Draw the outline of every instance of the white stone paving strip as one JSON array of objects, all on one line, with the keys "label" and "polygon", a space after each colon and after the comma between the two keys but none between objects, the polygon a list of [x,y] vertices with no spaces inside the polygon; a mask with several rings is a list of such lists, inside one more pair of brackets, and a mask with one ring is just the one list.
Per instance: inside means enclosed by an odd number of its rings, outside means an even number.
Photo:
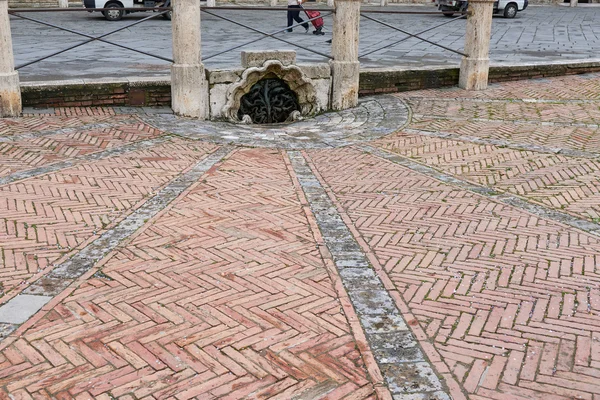
[{"label": "white stone paving strip", "polygon": [[190,186],[201,178],[204,173],[230,153],[232,149],[225,146],[218,149],[196,164],[193,168],[170,183],[116,226],[103,234],[68,260],[57,266],[48,274],[36,281],[21,293],[0,307],[0,339],[7,336],[16,329],[18,325],[26,321],[31,317],[42,307],[71,284],[75,280],[89,270],[100,260],[145,224],[147,220],[153,217]]},{"label": "white stone paving strip", "polygon": [[53,298],[49,296],[22,295],[18,295],[5,304],[0,309],[0,323],[9,324],[23,324],[31,316],[41,309],[46,304]]},{"label": "white stone paving strip", "polygon": [[385,379],[387,386],[395,399],[426,400],[450,400],[446,389],[426,359],[417,341],[413,336],[392,299],[373,269],[364,253],[341,218],[332,202],[300,152],[296,151],[288,151],[293,169],[305,194],[347,292],[359,318],[376,361]]}]

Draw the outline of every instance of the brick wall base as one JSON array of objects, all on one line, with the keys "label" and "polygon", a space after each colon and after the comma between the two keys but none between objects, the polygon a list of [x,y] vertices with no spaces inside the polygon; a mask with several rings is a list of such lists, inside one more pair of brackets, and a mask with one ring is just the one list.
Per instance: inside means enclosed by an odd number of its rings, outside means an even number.
[{"label": "brick wall base", "polygon": [[9,0],[9,7],[12,8],[58,8],[58,0]]},{"label": "brick wall base", "polygon": [[[36,83],[22,83],[22,99],[24,107],[46,108],[52,107],[103,106],[109,105],[120,106],[170,106],[171,92],[169,80],[146,79],[142,80],[128,80],[108,82],[76,81]],[[458,84],[459,68],[427,68],[414,70],[400,69],[362,69],[360,75],[360,96],[368,95],[453,86]],[[512,65],[494,66],[490,68],[489,79],[490,83],[516,80],[549,77],[596,72],[600,72],[600,59],[596,61],[538,65]]]},{"label": "brick wall base", "polygon": [[[361,69],[359,94],[362,96],[383,93],[389,93],[423,89],[445,87],[458,85],[459,73],[459,68],[429,68],[416,70],[396,69]],[[517,80],[561,76],[596,72],[600,72],[600,61],[592,61],[588,62],[578,62],[554,64],[514,65],[490,66],[489,83]]]},{"label": "brick wall base", "polygon": [[59,107],[104,106],[170,106],[171,98],[170,80],[151,80],[129,81],[117,82],[75,82],[23,83],[21,88],[23,106],[40,108]]}]

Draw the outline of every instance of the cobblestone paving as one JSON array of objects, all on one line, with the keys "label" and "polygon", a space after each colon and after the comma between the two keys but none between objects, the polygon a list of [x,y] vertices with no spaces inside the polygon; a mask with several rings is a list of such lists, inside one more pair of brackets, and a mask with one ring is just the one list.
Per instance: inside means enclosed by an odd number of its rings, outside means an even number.
[{"label": "cobblestone paving", "polygon": [[[574,8],[551,6],[530,6],[513,20],[495,16],[493,22],[490,55],[493,64],[504,62],[513,63],[576,60],[596,58],[600,51],[600,8]],[[167,62],[105,44],[95,42],[22,69],[20,74],[22,81],[88,78],[169,75],[169,66]],[[272,39],[265,39],[213,58],[207,58],[224,50],[223,44],[233,47],[261,37],[261,35],[204,13],[202,19],[202,50],[207,68],[231,68],[240,65],[240,50],[294,49],[294,46]],[[416,67],[436,65],[447,66],[459,66],[461,56],[415,39],[410,39],[361,58],[361,65],[368,67]],[[17,66],[83,41],[83,37],[12,17],[11,23]],[[164,57],[172,57],[170,23],[159,17],[105,38],[118,43]],[[133,14],[118,22],[109,23],[98,13],[66,12],[62,13],[29,13],[25,16],[96,36],[147,17],[144,13]],[[360,29],[360,55],[406,38],[402,33],[363,18]],[[273,32],[285,27],[285,11],[220,11],[215,13],[265,31]],[[434,15],[374,14],[369,16],[414,33],[428,29],[448,21],[439,13]],[[459,21],[425,33],[425,38],[461,52],[464,46],[465,21]],[[330,54],[331,17],[325,17],[325,36],[305,35],[303,29],[297,29],[292,33],[280,34],[282,38],[326,54]],[[326,62],[325,57],[297,48],[300,63]],[[435,12],[434,6],[390,6],[388,10]]]},{"label": "cobblestone paving", "polygon": [[201,123],[164,114],[125,114],[119,109],[49,110],[48,114],[0,120],[0,143],[12,147],[3,154],[6,166],[0,181],[0,398],[115,399],[217,398],[332,399],[598,399],[600,370],[600,154],[597,122],[599,75],[497,84],[485,92],[464,92],[453,88],[363,99],[358,109],[326,116],[261,132],[259,127],[235,127],[222,123]]}]

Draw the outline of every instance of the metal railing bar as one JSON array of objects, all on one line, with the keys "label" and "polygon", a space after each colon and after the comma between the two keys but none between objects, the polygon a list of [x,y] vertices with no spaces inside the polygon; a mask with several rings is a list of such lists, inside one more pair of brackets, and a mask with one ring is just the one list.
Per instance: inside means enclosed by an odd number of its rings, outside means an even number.
[{"label": "metal railing bar", "polygon": [[330,59],[334,59],[330,55],[323,53],[317,51],[300,45],[296,43],[286,40],[280,38],[268,33],[252,27],[219,15],[212,13],[206,9],[202,9],[202,11],[208,14],[227,21],[236,25],[244,27],[250,30],[283,42],[291,45],[308,51],[322,56]]},{"label": "metal railing bar", "polygon": [[[28,8],[24,9],[20,8],[12,8],[8,10],[8,14],[15,13],[29,13],[52,12],[83,12],[102,11],[115,10],[115,8]],[[130,7],[128,8],[119,8],[119,10],[128,11],[170,11],[173,9],[170,7]]]},{"label": "metal railing bar", "polygon": [[52,57],[65,52],[84,45],[110,35],[129,28],[136,25],[161,15],[165,14],[169,10],[157,13],[125,26],[93,38],[54,53],[20,65],[14,68],[17,70]]},{"label": "metal railing bar", "polygon": [[466,57],[466,54],[431,41],[427,39],[420,37],[420,35],[460,19],[464,18],[466,14],[461,15],[461,16],[453,18],[450,20],[438,25],[414,34],[405,31],[392,25],[388,24],[384,22],[365,15],[361,15],[365,18],[381,24],[388,27],[401,32],[407,35],[407,37],[387,45],[365,53],[358,56],[360,57],[364,57],[373,53],[393,46],[397,44],[405,41],[413,37],[431,44],[444,49],[452,52]]},{"label": "metal railing bar", "polygon": [[[9,9],[9,13],[16,12],[22,13],[45,12],[81,12],[104,11],[109,10],[105,8],[74,8],[14,8]],[[255,7],[233,6],[218,6],[214,7],[202,6],[201,9],[216,10],[235,10],[258,11],[287,11],[288,7]],[[361,13],[388,14],[424,15],[440,15],[440,11],[407,11],[389,10],[361,9]],[[125,11],[157,11],[172,10],[172,7],[135,7],[131,8],[121,8]],[[325,12],[335,12],[335,8],[306,8],[304,9]]]},{"label": "metal railing bar", "polygon": [[[203,10],[234,10],[257,11],[287,11],[290,10],[286,7],[257,7],[229,6],[217,6],[213,7],[203,6],[200,8]],[[310,11],[331,12],[335,12],[335,8],[310,8],[302,7],[305,9]]]},{"label": "metal railing bar", "polygon": [[236,49],[268,38],[269,37],[273,37],[273,35],[286,31],[288,29],[297,27],[302,25],[303,23],[308,22],[333,14],[334,13],[330,13],[323,15],[310,19],[309,19],[302,23],[297,23],[291,26],[272,32],[267,35],[261,37],[241,44],[220,52],[211,55],[207,57],[203,57],[203,61],[207,60],[228,52]]},{"label": "metal railing bar", "polygon": [[125,49],[156,58],[169,62],[173,62],[172,59],[149,53],[130,47],[106,40],[100,38],[96,38],[93,36],[56,25],[43,21],[38,20],[33,18],[26,17],[18,14],[12,14],[15,16],[23,19],[54,28],[78,35],[97,40],[101,42],[116,46]]},{"label": "metal railing bar", "polygon": [[395,11],[381,10],[377,10],[361,9],[360,12],[363,13],[385,14],[397,14],[418,15],[441,15],[441,11]]}]

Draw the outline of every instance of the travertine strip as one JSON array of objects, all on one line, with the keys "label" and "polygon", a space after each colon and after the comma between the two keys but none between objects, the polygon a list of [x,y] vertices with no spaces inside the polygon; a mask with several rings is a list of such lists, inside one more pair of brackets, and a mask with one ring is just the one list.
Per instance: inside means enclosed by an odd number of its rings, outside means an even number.
[{"label": "travertine strip", "polygon": [[[416,400],[443,400],[450,399],[443,385],[426,359],[417,341],[411,333],[394,302],[371,266],[366,256],[339,214],[317,178],[313,173],[301,153],[297,151],[288,151],[292,166],[309,203],[340,276],[363,327],[368,341],[376,361],[394,398],[408,398]],[[410,385],[405,384],[407,375],[411,377]]]}]

